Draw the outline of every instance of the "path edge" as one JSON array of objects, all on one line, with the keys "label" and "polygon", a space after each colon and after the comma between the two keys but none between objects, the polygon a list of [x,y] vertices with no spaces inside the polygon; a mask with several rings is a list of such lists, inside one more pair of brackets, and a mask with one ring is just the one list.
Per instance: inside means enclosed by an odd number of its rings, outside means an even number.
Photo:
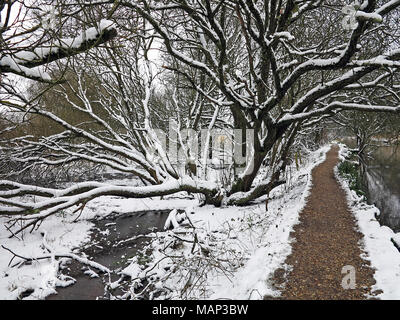
[{"label": "path edge", "polygon": [[[348,149],[346,145],[342,143],[335,143],[339,146],[338,159],[339,160],[334,168],[334,176],[345,193],[348,207],[354,218],[356,230],[363,236],[358,245],[362,253],[360,256],[363,260],[369,262],[374,272],[373,276],[376,282],[371,288],[371,294],[365,294],[367,299],[398,299],[400,295],[400,252],[395,246],[396,233],[387,226],[381,226],[377,218],[381,211],[374,205],[369,205],[366,201],[365,197],[356,195],[355,191],[350,189],[348,181],[341,177],[339,173],[338,166],[345,160],[348,155]],[[400,233],[397,233],[397,239],[400,239]]]}]

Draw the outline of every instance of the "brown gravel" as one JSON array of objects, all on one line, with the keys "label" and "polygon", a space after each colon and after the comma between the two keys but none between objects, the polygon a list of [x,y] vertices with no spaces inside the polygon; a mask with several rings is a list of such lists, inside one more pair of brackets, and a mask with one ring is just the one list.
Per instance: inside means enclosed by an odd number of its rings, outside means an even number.
[{"label": "brown gravel", "polygon": [[[325,161],[314,169],[312,173],[313,185],[305,207],[300,214],[300,222],[295,226],[291,235],[296,239],[292,246],[292,253],[286,260],[286,264],[293,267],[287,275],[283,269],[277,270],[273,279],[276,286],[282,289],[282,299],[366,299],[365,294],[370,294],[371,287],[375,282],[372,269],[368,261],[363,260],[360,256],[363,252],[359,245],[363,235],[356,230],[356,222],[347,205],[345,193],[341,188],[334,176],[333,169],[338,161],[338,146],[334,145],[328,153]],[[356,274],[356,289],[345,289],[340,285],[345,274],[341,274],[342,268],[347,265],[355,266]]]}]

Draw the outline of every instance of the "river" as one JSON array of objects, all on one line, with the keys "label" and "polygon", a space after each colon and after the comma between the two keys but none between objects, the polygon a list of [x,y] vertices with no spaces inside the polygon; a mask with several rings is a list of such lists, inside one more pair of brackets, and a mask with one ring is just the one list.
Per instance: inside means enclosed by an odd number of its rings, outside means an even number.
[{"label": "river", "polygon": [[[400,146],[394,146],[386,145],[382,142],[375,142],[381,146],[372,149],[371,158],[364,160],[363,174],[364,190],[367,196],[367,202],[376,206],[380,211],[379,222],[383,225],[388,226],[396,232],[400,232]],[[351,148],[355,147],[355,139],[347,138],[342,141]]]},{"label": "river", "polygon": [[[142,238],[131,241],[126,240],[136,236],[148,234],[152,231],[162,231],[170,210],[148,210],[114,217],[110,217],[100,220],[93,220],[94,225],[90,243],[82,250],[81,254],[85,254],[88,258],[105,266],[115,271],[126,265],[128,260],[139,253],[149,240]],[[86,268],[76,261],[72,261],[68,268],[68,271],[64,273],[76,279],[76,283],[71,286],[63,288],[57,288],[57,294],[47,297],[47,300],[85,300],[108,299],[105,289],[105,284],[110,280],[107,275],[101,275],[97,278],[93,278],[83,273]],[[120,277],[114,275],[111,280],[114,281]],[[117,244],[123,242],[123,246]]]},{"label": "river", "polygon": [[400,147],[390,146],[379,146],[373,153],[373,158],[367,161],[365,175],[365,186],[369,203],[374,204],[380,209],[381,213],[379,219],[381,224],[388,226],[396,232],[400,232]]},{"label": "river", "polygon": [[[137,254],[140,249],[146,244],[147,240],[135,240],[124,246],[114,246],[120,241],[141,234],[146,234],[152,229],[161,230],[170,210],[150,211],[127,214],[113,218],[109,218],[94,222],[95,226],[93,230],[91,244],[82,251],[92,259],[112,269],[118,269],[118,264]],[[400,232],[400,149],[392,146],[380,146],[373,153],[373,158],[366,162],[365,171],[365,190],[370,204],[375,204],[381,211],[379,219],[381,224],[391,227],[395,232]],[[88,276],[83,274],[80,264],[73,262],[68,273],[77,280],[76,284],[66,288],[57,288],[58,294],[49,296],[47,300],[84,299],[106,299],[104,288],[106,277],[101,277],[92,279]],[[353,148],[354,141],[346,140],[346,144]],[[109,234],[105,237],[101,231],[108,230]]]}]

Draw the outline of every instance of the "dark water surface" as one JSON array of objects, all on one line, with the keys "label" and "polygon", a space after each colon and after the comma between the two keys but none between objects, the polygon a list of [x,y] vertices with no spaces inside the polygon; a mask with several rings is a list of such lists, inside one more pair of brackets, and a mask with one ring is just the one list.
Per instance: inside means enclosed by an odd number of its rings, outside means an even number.
[{"label": "dark water surface", "polygon": [[[143,238],[118,244],[123,240],[140,235],[144,235],[157,230],[162,230],[170,210],[153,210],[149,211],[142,211],[115,217],[116,218],[108,218],[96,221],[92,221],[95,225],[92,234],[90,243],[80,252],[87,255],[90,260],[97,262],[113,270],[120,268],[125,266],[128,259],[138,254],[141,249],[148,243],[148,239]],[[105,299],[105,282],[109,281],[108,275],[101,275],[97,278],[92,278],[83,272],[88,268],[74,261],[62,272],[74,278],[78,281],[73,285],[65,288],[56,288],[58,294],[47,297],[47,300],[86,300]],[[112,281],[118,280],[119,276],[112,276]],[[91,269],[97,273],[99,270]]]},{"label": "dark water surface", "polygon": [[[363,171],[364,190],[367,195],[367,200],[369,204],[374,204],[380,211],[379,221],[383,225],[390,227],[396,232],[400,232],[400,147],[396,146],[386,145],[382,142],[375,142],[381,146],[373,149],[370,159],[364,160]],[[352,139],[344,139],[344,141],[349,147],[354,148],[356,142]]]},{"label": "dark water surface", "polygon": [[382,224],[390,227],[396,232],[400,232],[400,147],[390,146],[382,146],[373,151],[373,159],[367,161],[365,176],[365,180],[366,184],[368,201],[374,204],[380,209],[381,213],[379,219]]}]

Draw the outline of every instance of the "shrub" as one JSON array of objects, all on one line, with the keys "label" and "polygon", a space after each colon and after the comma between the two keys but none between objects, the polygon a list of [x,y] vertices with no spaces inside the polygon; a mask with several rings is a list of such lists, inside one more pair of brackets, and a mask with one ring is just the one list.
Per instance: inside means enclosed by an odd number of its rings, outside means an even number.
[{"label": "shrub", "polygon": [[358,167],[357,165],[349,161],[344,161],[340,163],[338,167],[339,175],[348,181],[350,189],[355,191],[359,196],[365,196],[365,192],[363,191],[363,187],[362,178],[359,172]]}]

